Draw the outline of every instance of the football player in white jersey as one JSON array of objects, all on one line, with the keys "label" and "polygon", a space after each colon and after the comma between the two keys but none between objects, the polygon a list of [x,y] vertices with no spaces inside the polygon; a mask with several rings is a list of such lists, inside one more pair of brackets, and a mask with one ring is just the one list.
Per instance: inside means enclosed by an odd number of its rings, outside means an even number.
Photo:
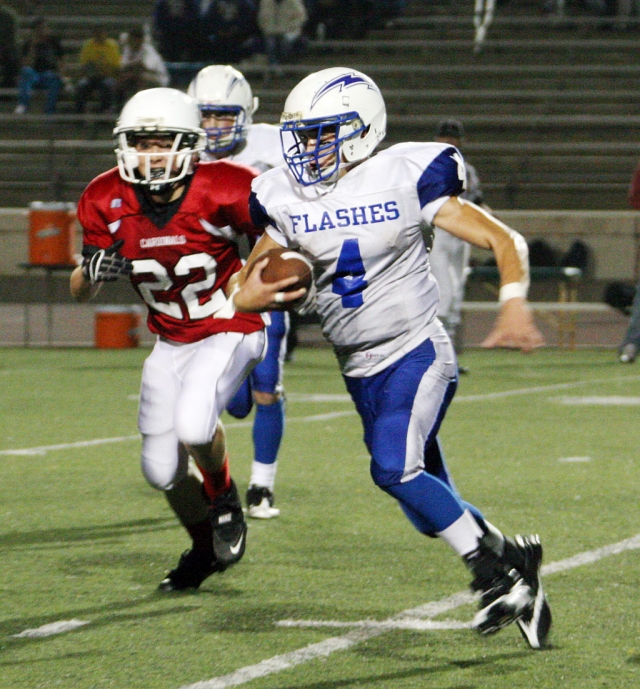
[{"label": "football player in white jersey", "polygon": [[[230,160],[248,165],[261,173],[284,163],[278,126],[251,122],[258,105],[258,99],[253,96],[249,83],[237,69],[227,65],[210,65],[199,72],[189,86],[188,93],[197,101],[201,115],[201,125],[206,133],[206,146],[200,160]],[[250,412],[255,401],[256,410],[253,428],[254,457],[250,481],[246,497],[249,517],[266,519],[278,516],[280,510],[274,507],[274,487],[278,454],[284,431],[285,415],[284,394],[282,382],[289,320],[288,314],[281,311],[271,312],[271,324],[267,327],[268,347],[265,359],[255,367],[228,406],[227,411],[237,418],[245,418]]]},{"label": "football player in white jersey", "polygon": [[[430,270],[423,236],[434,224],[468,242],[494,251],[501,274],[501,314],[483,346],[519,348],[526,352],[544,344],[525,301],[530,277],[525,239],[471,203],[460,198],[465,188],[464,159],[455,147],[438,143],[402,143],[372,156],[386,132],[386,109],[381,93],[372,79],[353,69],[331,68],[309,75],[288,95],[280,127],[287,166],[270,170],[252,181],[251,213],[254,223],[267,227],[251,256],[282,245],[300,252],[313,263],[317,309],[324,333],[335,349],[347,387],[363,421],[365,442],[371,455],[371,474],[376,484],[396,499],[412,524],[424,534],[443,538],[463,559],[473,574],[472,589],[481,593],[480,609],[472,624],[481,634],[490,634],[515,621],[532,648],[544,646],[551,626],[551,615],[540,577],[542,550],[538,536],[507,538],[458,494],[449,477],[437,433],[458,382],[455,350],[437,317],[438,289]],[[230,301],[239,311],[260,311],[289,300],[301,291],[270,296],[260,277],[264,260],[250,272],[244,267],[229,287]]]}]

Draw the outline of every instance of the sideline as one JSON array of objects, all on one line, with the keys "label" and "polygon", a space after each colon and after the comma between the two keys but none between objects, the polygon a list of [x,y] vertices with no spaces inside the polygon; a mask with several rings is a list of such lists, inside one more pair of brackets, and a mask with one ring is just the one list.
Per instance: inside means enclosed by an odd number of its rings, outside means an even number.
[{"label": "sideline", "polygon": [[[330,638],[324,641],[287,653],[273,657],[260,663],[242,668],[226,675],[193,684],[184,685],[179,689],[225,689],[247,683],[254,679],[282,671],[321,657],[326,657],[337,651],[345,650],[355,645],[386,633],[400,624],[423,618],[429,619],[435,616],[473,602],[476,598],[467,592],[459,592],[441,600],[401,612],[382,622],[368,623],[344,635]],[[640,548],[640,533],[628,539],[543,566],[542,573],[546,575],[553,574],[587,564],[592,564],[605,557]],[[413,629],[420,629],[417,624]],[[330,622],[327,626],[334,624]]]}]

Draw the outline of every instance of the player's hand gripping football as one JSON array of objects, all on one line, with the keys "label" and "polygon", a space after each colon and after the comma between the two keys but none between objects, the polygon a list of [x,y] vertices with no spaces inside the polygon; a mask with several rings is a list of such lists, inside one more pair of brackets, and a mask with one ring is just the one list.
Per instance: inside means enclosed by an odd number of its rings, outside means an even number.
[{"label": "player's hand gripping football", "polygon": [[235,294],[234,301],[236,310],[243,312],[257,312],[277,309],[304,296],[308,292],[304,287],[290,292],[284,290],[298,281],[298,276],[293,276],[274,282],[263,282],[262,274],[270,259],[264,258],[255,263],[239,290]]},{"label": "player's hand gripping football", "polygon": [[545,344],[544,338],[536,326],[531,311],[523,298],[512,298],[503,303],[496,323],[491,332],[481,345],[486,348],[495,348],[499,347],[517,349],[527,353]]},{"label": "player's hand gripping football", "polygon": [[83,275],[92,285],[101,282],[111,282],[117,280],[119,277],[128,275],[132,272],[133,266],[132,262],[120,254],[119,251],[124,244],[124,240],[120,239],[106,249],[102,249],[98,251],[89,258],[83,258],[82,271]]}]

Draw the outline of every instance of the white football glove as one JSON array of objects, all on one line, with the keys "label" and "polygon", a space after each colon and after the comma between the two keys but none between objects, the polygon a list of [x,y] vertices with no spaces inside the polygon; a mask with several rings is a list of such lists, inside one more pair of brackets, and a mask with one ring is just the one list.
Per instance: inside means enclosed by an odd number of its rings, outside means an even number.
[{"label": "white football glove", "polygon": [[90,257],[83,259],[82,269],[83,275],[91,284],[95,284],[99,282],[111,282],[116,280],[120,277],[129,275],[132,271],[133,265],[131,261],[117,252],[125,244],[123,239],[117,241],[111,246],[106,249],[102,249],[98,251]]}]

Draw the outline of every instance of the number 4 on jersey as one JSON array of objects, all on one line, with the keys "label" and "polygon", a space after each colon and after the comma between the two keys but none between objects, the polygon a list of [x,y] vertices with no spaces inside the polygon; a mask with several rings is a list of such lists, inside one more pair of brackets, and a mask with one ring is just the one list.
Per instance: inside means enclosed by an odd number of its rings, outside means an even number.
[{"label": "number 4 on jersey", "polygon": [[342,306],[346,308],[353,308],[361,306],[363,302],[362,292],[367,288],[368,284],[365,278],[365,268],[361,257],[358,239],[347,239],[343,243],[337,263],[336,270],[332,283],[332,292],[341,296]]}]

